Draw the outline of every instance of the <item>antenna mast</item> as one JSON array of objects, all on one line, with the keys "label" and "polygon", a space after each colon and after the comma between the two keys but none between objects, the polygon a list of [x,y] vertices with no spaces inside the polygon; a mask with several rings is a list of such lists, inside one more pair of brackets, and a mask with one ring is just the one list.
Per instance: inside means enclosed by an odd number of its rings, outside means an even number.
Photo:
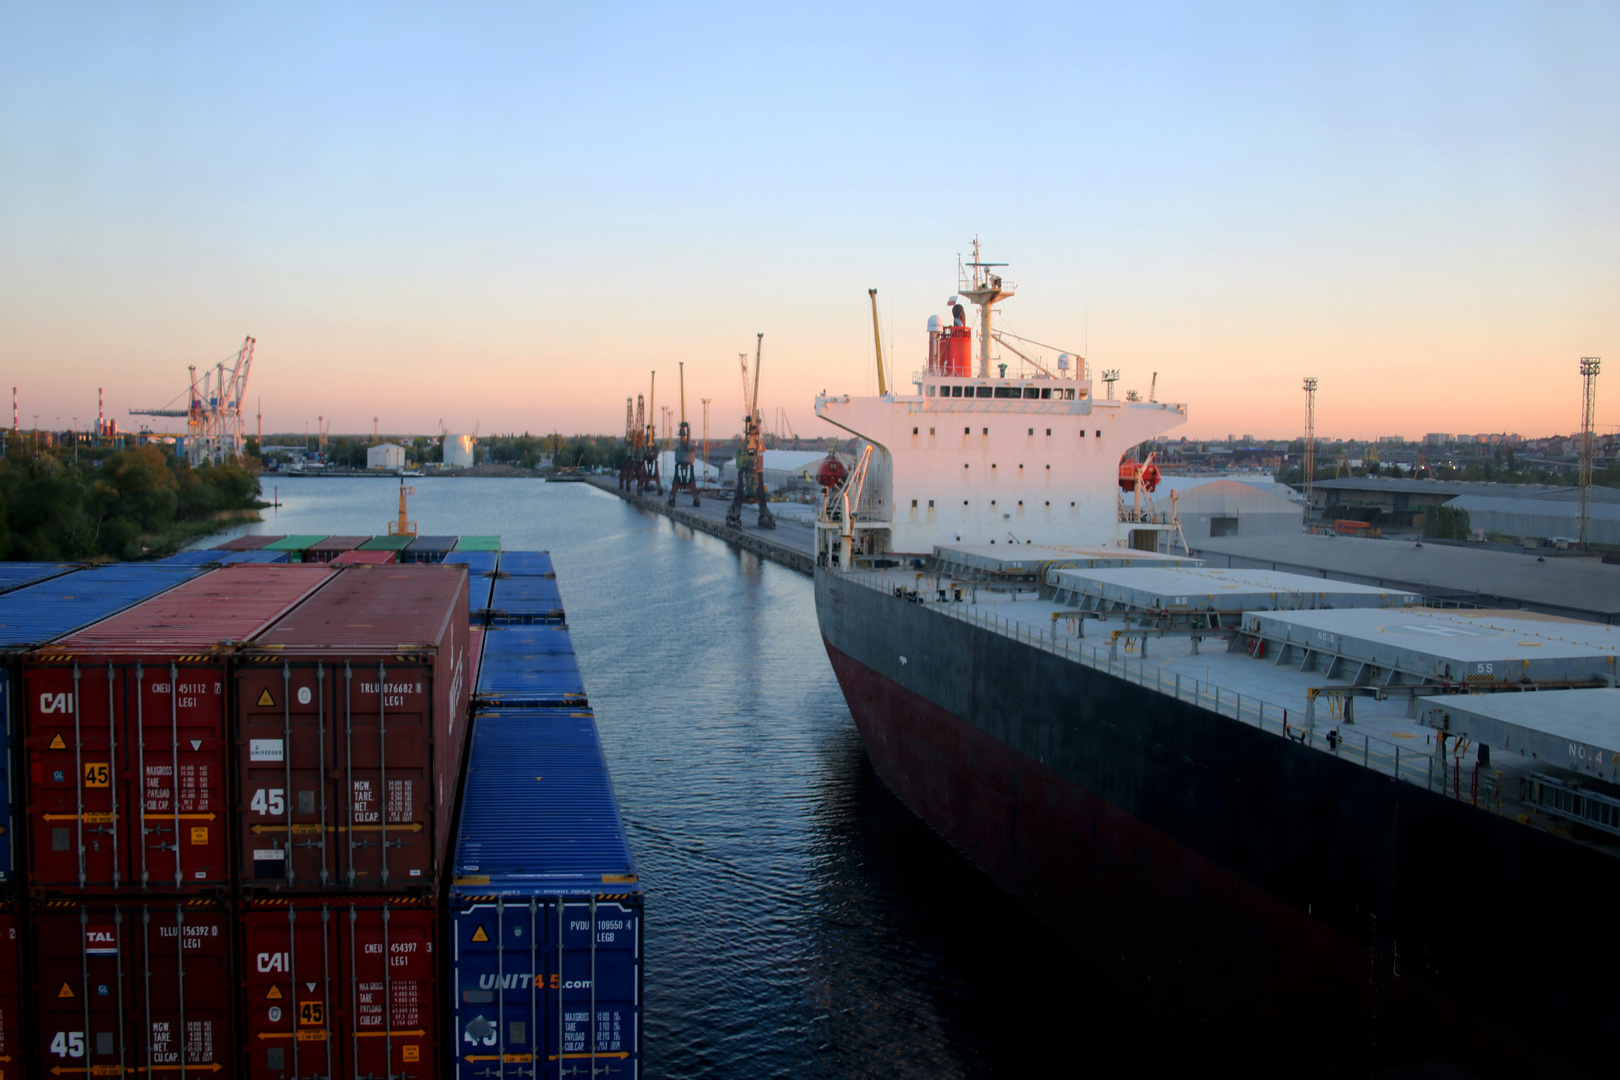
[{"label": "antenna mast", "polygon": [[1583,405],[1581,431],[1581,453],[1579,471],[1579,544],[1583,551],[1589,549],[1591,502],[1595,447],[1595,385],[1600,367],[1601,357],[1583,357],[1580,361],[1580,371],[1583,381]]},{"label": "antenna mast", "polygon": [[1307,412],[1304,453],[1303,455],[1307,520],[1309,519],[1314,485],[1315,457],[1314,406],[1318,382],[1317,377],[1305,377],[1303,387],[1307,395]]}]

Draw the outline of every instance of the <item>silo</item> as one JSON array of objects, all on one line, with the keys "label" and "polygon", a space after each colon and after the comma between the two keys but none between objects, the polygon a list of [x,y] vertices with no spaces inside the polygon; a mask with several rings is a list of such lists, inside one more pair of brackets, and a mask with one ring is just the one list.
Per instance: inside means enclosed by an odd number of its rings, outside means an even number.
[{"label": "silo", "polygon": [[443,458],[446,467],[471,467],[474,463],[474,440],[472,436],[463,434],[447,434],[444,439]]}]

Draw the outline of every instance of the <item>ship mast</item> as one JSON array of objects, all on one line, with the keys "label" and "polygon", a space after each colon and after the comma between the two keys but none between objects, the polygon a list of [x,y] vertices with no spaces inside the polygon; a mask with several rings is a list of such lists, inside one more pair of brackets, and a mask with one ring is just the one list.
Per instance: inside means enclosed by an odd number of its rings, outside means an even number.
[{"label": "ship mast", "polygon": [[975,237],[973,244],[973,261],[967,265],[973,269],[971,288],[958,289],[961,295],[980,308],[980,355],[979,378],[990,378],[990,353],[992,337],[992,310],[994,304],[1015,294],[1013,287],[1005,284],[1000,276],[989,272],[991,268],[1004,267],[1007,263],[989,263],[981,261],[979,240]]}]

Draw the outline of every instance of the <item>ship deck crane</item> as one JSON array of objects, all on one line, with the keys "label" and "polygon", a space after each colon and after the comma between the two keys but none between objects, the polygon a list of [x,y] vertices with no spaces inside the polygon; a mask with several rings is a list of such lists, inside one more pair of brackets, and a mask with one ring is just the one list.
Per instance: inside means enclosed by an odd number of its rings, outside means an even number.
[{"label": "ship deck crane", "polygon": [[743,446],[736,459],[737,477],[733,500],[727,515],[727,525],[741,527],[742,506],[748,502],[758,502],[758,524],[760,528],[775,529],[776,521],[769,508],[763,465],[762,417],[758,407],[758,386],[761,361],[763,332],[757,334],[753,375],[751,381],[746,353],[739,354],[745,409]]}]

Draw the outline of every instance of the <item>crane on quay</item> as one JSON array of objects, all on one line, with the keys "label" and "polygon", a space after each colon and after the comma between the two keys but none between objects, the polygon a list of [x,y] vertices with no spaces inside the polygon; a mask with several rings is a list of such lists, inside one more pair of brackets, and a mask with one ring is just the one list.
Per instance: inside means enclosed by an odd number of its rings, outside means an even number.
[{"label": "crane on quay", "polygon": [[753,375],[751,381],[746,353],[739,354],[745,407],[743,445],[736,458],[737,476],[732,505],[728,511],[726,521],[731,527],[741,527],[743,505],[748,502],[758,502],[758,527],[766,529],[775,529],[776,521],[769,508],[763,465],[762,415],[758,405],[758,388],[763,336],[761,331],[757,336]]},{"label": "crane on quay", "polygon": [[701,506],[701,496],[695,480],[695,449],[692,442],[690,425],[686,417],[684,403],[684,361],[679,364],[680,376],[680,419],[678,429],[678,441],[675,447],[671,486],[668,498],[668,506],[675,507],[677,495],[683,491],[691,495],[694,507]]},{"label": "crane on quay", "polygon": [[200,384],[195,364],[189,367],[191,385],[182,393],[186,398],[186,408],[177,408],[175,403],[181,395],[162,408],[129,410],[131,415],[185,418],[188,423],[184,446],[188,463],[194,466],[206,464],[218,465],[241,456],[245,447],[243,407],[256,341],[249,335],[244,340],[229,370],[221,360],[213,371],[204,370]]}]

